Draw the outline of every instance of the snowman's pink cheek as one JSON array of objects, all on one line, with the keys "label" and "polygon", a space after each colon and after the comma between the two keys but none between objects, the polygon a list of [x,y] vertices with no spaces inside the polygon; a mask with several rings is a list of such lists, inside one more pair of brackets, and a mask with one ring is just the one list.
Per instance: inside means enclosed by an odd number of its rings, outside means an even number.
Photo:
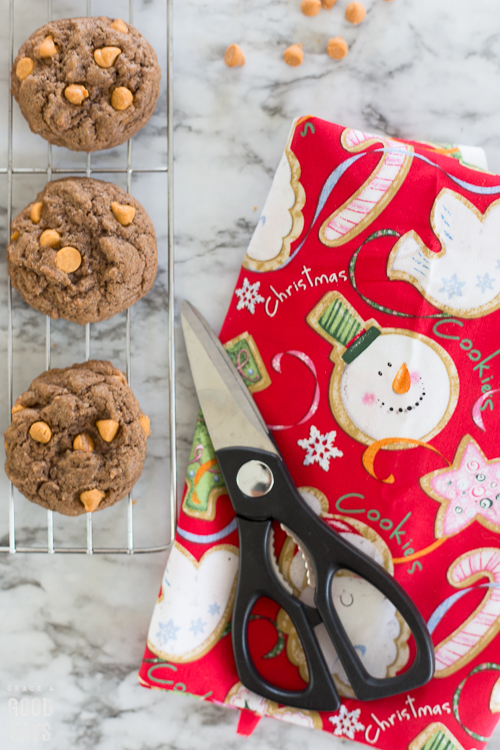
[{"label": "snowman's pink cheek", "polygon": [[366,392],[363,396],[362,400],[363,404],[368,405],[372,405],[376,403],[376,398],[375,394],[370,392]]},{"label": "snowman's pink cheek", "polygon": [[412,371],[410,375],[411,383],[414,385],[419,383],[421,379],[421,377],[418,371]]}]

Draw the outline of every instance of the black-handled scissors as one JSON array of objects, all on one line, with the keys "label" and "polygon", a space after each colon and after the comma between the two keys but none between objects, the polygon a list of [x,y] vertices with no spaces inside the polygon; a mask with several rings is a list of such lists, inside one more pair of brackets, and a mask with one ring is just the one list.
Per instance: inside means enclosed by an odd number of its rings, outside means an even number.
[{"label": "black-handled scissors", "polygon": [[[356,695],[361,700],[379,699],[420,687],[431,679],[434,671],[434,652],[432,641],[422,616],[399,584],[378,564],[345,540],[318,517],[298,492],[286,466],[252,398],[228,355],[203,317],[187,301],[182,302],[182,323],[189,360],[199,401],[237,519],[240,548],[239,572],[232,622],[232,641],[235,661],[240,680],[246,687],[267,698],[283,704],[304,709],[334,711],[340,707],[340,699],[314,631],[317,624],[324,624]],[[412,631],[416,647],[416,655],[409,669],[401,674],[390,678],[375,678],[366,671],[348,637],[332,601],[332,581],[338,569],[348,569],[373,585],[391,601]],[[258,672],[251,657],[248,642],[248,626],[253,607],[260,597],[268,597],[285,609],[295,626],[306,657],[309,675],[308,687],[299,691],[286,690],[273,685]],[[270,536],[273,519],[284,525],[299,542],[307,557],[315,583],[314,608],[303,603],[285,589],[274,571],[269,556]]]}]

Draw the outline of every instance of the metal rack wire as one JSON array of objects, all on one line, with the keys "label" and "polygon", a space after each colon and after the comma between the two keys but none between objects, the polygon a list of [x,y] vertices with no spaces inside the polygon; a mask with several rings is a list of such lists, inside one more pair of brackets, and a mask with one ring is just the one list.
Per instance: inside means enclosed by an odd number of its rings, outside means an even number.
[{"label": "metal rack wire", "polygon": [[[8,125],[8,153],[7,168],[0,168],[0,174],[7,174],[7,228],[11,225],[13,200],[13,176],[20,174],[46,174],[48,182],[56,175],[82,174],[89,178],[92,174],[107,173],[125,173],[127,192],[131,192],[132,174],[166,172],[168,183],[167,209],[168,213],[168,358],[170,454],[169,458],[171,483],[169,497],[170,532],[164,545],[136,547],[134,543],[134,528],[133,501],[130,493],[127,499],[127,518],[126,545],[113,547],[96,547],[93,543],[93,513],[86,513],[86,546],[56,546],[54,542],[54,520],[52,511],[47,510],[47,546],[21,546],[16,543],[16,514],[14,490],[11,482],[9,493],[9,546],[0,546],[0,552],[21,553],[41,553],[132,554],[165,551],[173,544],[176,518],[177,485],[176,442],[175,340],[174,335],[174,267],[173,244],[173,145],[172,56],[172,0],[166,0],[167,86],[167,135],[168,157],[166,166],[143,168],[132,166],[132,139],[127,142],[127,167],[92,167],[91,154],[87,154],[86,164],[84,168],[53,167],[52,145],[48,145],[46,167],[13,167],[13,97],[9,94]],[[8,338],[7,349],[8,371],[8,401],[9,413],[13,404],[13,305],[11,284],[8,278]],[[126,379],[131,383],[131,309],[126,312],[125,334],[126,344]],[[14,0],[9,0],[9,50],[11,67],[14,59]],[[51,319],[47,316],[45,330],[45,369],[51,368]],[[85,326],[85,359],[89,361],[91,354],[91,323]],[[129,22],[133,24],[134,0],[129,0]],[[52,0],[47,0],[47,19],[52,20]],[[91,0],[86,0],[86,15],[91,16]]]}]

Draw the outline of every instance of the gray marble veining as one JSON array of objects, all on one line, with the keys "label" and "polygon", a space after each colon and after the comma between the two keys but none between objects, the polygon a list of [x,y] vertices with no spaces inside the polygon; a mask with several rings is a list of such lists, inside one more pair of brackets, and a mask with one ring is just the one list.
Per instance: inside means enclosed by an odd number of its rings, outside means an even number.
[{"label": "gray marble veining", "polygon": [[[367,19],[356,28],[342,18],[348,0],[339,0],[332,10],[307,19],[300,13],[299,0],[222,0],[218,3],[190,0],[174,3],[174,69],[176,299],[186,297],[196,304],[216,330],[221,325],[245,250],[271,183],[293,117],[312,114],[360,129],[383,131],[394,136],[479,145],[485,149],[491,170],[500,171],[500,114],[496,93],[500,68],[500,38],[496,0],[392,0],[369,0]],[[347,741],[264,718],[248,741],[235,736],[237,713],[185,697],[142,689],[136,679],[150,617],[166,560],[164,553],[133,557],[32,555],[0,556],[0,750],[18,746],[20,742],[55,748],[147,750],[205,750],[242,747],[263,750],[297,747],[319,750],[348,746]],[[136,175],[131,188],[153,218],[159,239],[160,273],[152,293],[132,309],[133,339],[132,383],[144,410],[152,416],[153,431],[145,473],[134,491],[138,544],[156,543],[167,536],[168,448],[166,306],[166,176]],[[16,396],[45,365],[45,320],[14,295],[14,387]],[[179,476],[185,471],[197,407],[180,334],[177,339]],[[164,85],[159,106],[146,128],[134,139],[133,166],[166,164],[166,98]],[[165,69],[165,0],[134,0],[134,22],[158,50],[161,66]],[[15,166],[46,166],[47,145],[31,133],[15,105],[13,118]],[[0,169],[7,165],[8,3],[2,0],[0,38]],[[58,320],[53,326],[53,365],[60,366],[84,358],[84,335],[79,328]],[[119,318],[92,327],[92,353],[124,365],[123,319]],[[5,257],[0,257],[0,404],[3,429],[7,426],[6,333],[7,328]],[[45,512],[20,498],[16,500],[22,542],[45,543]],[[15,48],[47,18],[47,4],[16,0]],[[110,533],[125,532],[125,510],[116,506],[96,521],[96,541],[108,539]],[[14,211],[21,209],[44,184],[44,175],[14,178]],[[84,542],[84,519],[55,519],[56,538]],[[128,0],[92,0],[91,13],[128,16]],[[324,52],[329,37],[344,35],[351,50],[342,62],[331,61]],[[54,17],[86,14],[86,0],[52,0]],[[224,49],[232,42],[240,44],[248,60],[243,69],[229,69],[223,63]],[[92,156],[92,163],[105,168],[126,165],[126,147]],[[300,68],[288,68],[281,59],[284,48],[295,41],[303,43],[304,63]],[[54,166],[85,167],[85,157],[54,148]],[[5,243],[7,181],[0,174],[0,229]],[[1,478],[0,538],[7,530],[7,483]],[[490,750],[500,750],[500,729],[491,741]]]}]

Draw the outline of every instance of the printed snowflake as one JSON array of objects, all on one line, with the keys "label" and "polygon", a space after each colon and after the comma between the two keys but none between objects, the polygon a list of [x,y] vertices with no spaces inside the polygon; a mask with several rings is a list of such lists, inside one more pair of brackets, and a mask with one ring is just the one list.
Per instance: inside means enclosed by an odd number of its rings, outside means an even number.
[{"label": "printed snowflake", "polygon": [[180,629],[180,627],[176,627],[172,619],[165,623],[160,623],[158,632],[157,632],[156,636],[162,645],[167,643],[170,640],[174,641],[177,640],[177,633]]},{"label": "printed snowflake", "polygon": [[478,275],[477,276],[478,283],[474,286],[480,288],[482,294],[487,290],[493,290],[494,288],[493,284],[497,279],[490,278],[488,273],[484,273],[486,274],[482,277]]},{"label": "printed snowflake", "polygon": [[254,314],[256,304],[264,302],[266,300],[259,293],[260,282],[258,281],[251,285],[246,276],[244,279],[242,288],[235,290],[235,294],[239,297],[239,301],[237,305],[237,310],[241,310],[247,308],[251,314]]},{"label": "printed snowflake", "polygon": [[356,709],[350,712],[347,709],[345,705],[341,705],[338,716],[330,717],[329,720],[335,727],[334,734],[337,736],[346,736],[353,741],[355,732],[363,731],[366,727],[358,721],[361,709]]},{"label": "printed snowflake", "polygon": [[497,263],[496,268],[499,269],[500,269],[500,260],[497,260]]},{"label": "printed snowflake", "polygon": [[190,628],[189,628],[195,636],[200,633],[203,633],[206,625],[201,619],[201,617],[194,621],[192,619]]},{"label": "printed snowflake", "polygon": [[454,296],[462,297],[462,289],[466,284],[466,282],[462,282],[457,279],[457,275],[453,274],[449,279],[442,278],[443,287],[439,291],[444,293],[448,295],[448,299],[450,299]]},{"label": "printed snowflake", "polygon": [[211,605],[209,605],[208,610],[210,615],[213,616],[220,613],[220,607],[216,602]]},{"label": "printed snowflake", "polygon": [[298,445],[307,452],[303,463],[306,466],[317,462],[325,472],[329,470],[329,462],[331,458],[342,457],[343,453],[333,445],[336,437],[336,432],[332,430],[323,436],[315,426],[311,426],[310,431],[309,438],[296,441]]}]

